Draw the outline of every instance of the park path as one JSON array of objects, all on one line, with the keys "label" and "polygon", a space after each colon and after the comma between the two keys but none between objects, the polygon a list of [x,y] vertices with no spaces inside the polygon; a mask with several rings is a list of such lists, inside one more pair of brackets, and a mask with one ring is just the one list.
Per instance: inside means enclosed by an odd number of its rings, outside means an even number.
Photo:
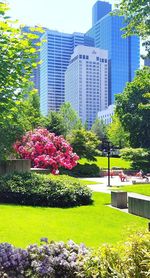
[{"label": "park path", "polygon": [[[108,182],[108,177],[100,177],[98,178],[84,178],[84,180],[93,181],[98,182],[98,184],[88,185],[89,189],[90,187],[92,191],[96,192],[100,192],[104,193],[111,194],[111,187],[109,187],[107,186]],[[134,180],[137,178],[133,177],[132,178],[128,180],[130,181],[121,182],[119,177],[118,176],[114,176],[116,177],[111,178],[110,182],[111,186],[119,186],[132,185],[132,180]],[[140,194],[134,193],[132,193],[128,192],[128,196],[141,198],[144,199],[144,197],[150,199],[150,197],[145,196]]]}]

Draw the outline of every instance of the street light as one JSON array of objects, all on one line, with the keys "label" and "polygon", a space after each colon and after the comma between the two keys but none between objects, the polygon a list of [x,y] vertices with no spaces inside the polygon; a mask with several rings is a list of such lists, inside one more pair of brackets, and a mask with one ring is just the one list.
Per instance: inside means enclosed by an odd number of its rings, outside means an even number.
[{"label": "street light", "polygon": [[107,138],[104,138],[104,142],[106,149],[108,161],[108,182],[107,186],[110,187],[111,187],[110,180],[110,149],[111,151],[110,147],[110,143]]}]

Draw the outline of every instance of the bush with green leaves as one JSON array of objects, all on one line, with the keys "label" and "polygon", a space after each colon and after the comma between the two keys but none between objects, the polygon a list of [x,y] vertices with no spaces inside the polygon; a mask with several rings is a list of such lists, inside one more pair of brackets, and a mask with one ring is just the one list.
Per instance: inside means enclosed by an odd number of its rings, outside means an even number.
[{"label": "bush with green leaves", "polygon": [[77,166],[76,166],[71,170],[61,169],[60,172],[62,174],[66,174],[70,176],[79,177],[99,177],[100,175],[100,171],[99,167],[95,164],[94,163],[90,164],[86,163],[83,165],[78,163]]},{"label": "bush with green leaves", "polygon": [[25,251],[20,248],[16,248],[10,244],[4,243],[0,244],[0,277],[13,278],[59,278],[73,278],[78,277],[78,273],[82,270],[84,262],[84,257],[89,251],[83,244],[77,245],[71,239],[68,243],[60,242],[50,242],[49,244],[47,238],[42,238],[40,241],[44,243],[40,246],[36,244],[30,245]]},{"label": "bush with green leaves", "polygon": [[137,170],[141,169],[146,172],[149,172],[150,170],[150,150],[141,148],[125,148],[120,151],[121,156],[124,160],[131,161],[131,165],[133,169],[137,169]]},{"label": "bush with green leaves", "polygon": [[68,243],[60,242],[51,242],[49,243],[47,238],[42,238],[43,245],[39,246],[35,244],[29,246],[24,250],[20,248],[16,248],[10,244],[6,243],[0,243],[0,277],[13,278],[81,278],[146,278],[150,277],[150,232],[139,232],[131,235],[128,241],[123,244],[119,244],[116,246],[102,245],[98,250],[94,251],[85,247],[84,244],[76,245],[71,239]]},{"label": "bush with green leaves", "polygon": [[6,175],[0,177],[0,202],[7,203],[12,203],[26,205],[42,206],[59,207],[69,207],[81,205],[87,205],[92,203],[92,193],[90,189],[86,186],[82,186],[79,182],[75,180],[71,180],[64,178],[60,176],[59,177],[51,175],[46,176],[33,173],[15,173],[17,174]]},{"label": "bush with green leaves", "polygon": [[68,142],[69,142],[73,149],[77,154],[80,158],[86,158],[89,160],[94,161],[96,160],[95,157],[96,156],[100,155],[100,151],[98,149],[100,142],[100,141],[96,135],[96,134],[90,131],[88,131],[83,128],[76,130],[74,130],[67,138]]},{"label": "bush with green leaves", "polygon": [[94,278],[92,277],[107,278],[146,278],[150,277],[150,233],[146,231],[141,232],[132,233],[127,242],[123,244],[118,243],[118,245],[116,246],[107,245],[107,244],[101,246],[98,251],[94,251],[90,253],[86,259],[83,268],[85,270],[81,271],[79,277]]}]

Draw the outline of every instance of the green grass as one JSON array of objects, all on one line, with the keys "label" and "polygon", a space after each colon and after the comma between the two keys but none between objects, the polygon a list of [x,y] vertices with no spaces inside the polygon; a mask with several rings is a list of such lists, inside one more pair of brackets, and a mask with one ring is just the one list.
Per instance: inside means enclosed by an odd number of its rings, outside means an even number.
[{"label": "green grass", "polygon": [[127,234],[127,229],[133,227],[136,229],[142,228],[146,229],[147,227],[148,220],[116,210],[104,205],[110,203],[110,195],[102,193],[94,193],[94,199],[95,201],[93,205],[66,209],[33,207],[9,205],[0,204],[0,242],[8,242],[16,246],[23,247],[33,243],[39,243],[39,239],[42,237],[47,237],[51,240],[59,241],[61,240],[66,241],[71,239],[78,243],[83,242],[88,246],[97,247],[102,243],[106,242],[109,243],[116,243],[117,241],[124,240]]},{"label": "green grass", "polygon": [[[108,162],[108,161],[107,157],[96,157],[96,161],[88,161],[87,159],[83,158],[79,160],[79,163],[82,164],[88,163],[90,164],[95,163],[98,167],[103,168],[107,168]],[[130,167],[130,162],[128,161],[126,161],[120,158],[112,158],[114,157],[110,158],[110,167],[114,167],[114,166],[126,169],[129,169]]]},{"label": "green grass", "polygon": [[113,189],[117,190],[116,189],[118,190],[130,192],[136,193],[148,196],[150,196],[150,184],[141,184],[139,185],[132,185],[124,186],[116,187],[112,187],[111,190]]},{"label": "green grass", "polygon": [[82,186],[83,185],[87,185],[100,184],[100,182],[91,181],[87,180],[79,179],[79,180]]},{"label": "green grass", "polygon": [[66,179],[67,183],[69,180],[73,182],[80,182],[81,185],[88,185],[99,184],[99,182],[93,181],[84,180],[79,178],[72,177],[67,175],[55,175],[55,176],[51,174],[47,175],[42,174],[42,176],[45,176],[43,177],[48,178],[62,181],[63,183]]}]

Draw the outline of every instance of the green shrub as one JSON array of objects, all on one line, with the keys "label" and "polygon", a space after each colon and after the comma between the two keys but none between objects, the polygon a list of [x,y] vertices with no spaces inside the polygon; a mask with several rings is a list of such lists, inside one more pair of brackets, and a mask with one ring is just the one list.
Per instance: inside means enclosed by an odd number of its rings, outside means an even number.
[{"label": "green shrub", "polygon": [[71,170],[70,171],[66,170],[61,170],[60,173],[62,174],[66,174],[77,177],[99,177],[100,175],[100,171],[99,167],[95,164],[91,164],[85,163],[84,165],[80,164],[79,164],[76,166]]},{"label": "green shrub", "polygon": [[85,186],[82,186],[79,182],[74,179],[64,177],[56,176],[48,175],[50,176],[45,176],[33,173],[25,173],[21,174],[17,173],[10,175],[6,175],[0,178],[0,202],[6,203],[10,203],[39,206],[64,207],[69,207],[79,205],[86,205],[92,203],[91,196],[92,194],[90,189]]},{"label": "green shrub", "polygon": [[150,277],[150,232],[137,232],[136,234],[134,233],[128,240],[128,241],[123,244],[118,244],[116,247],[108,245],[104,245],[97,251],[93,251],[85,261],[84,265],[84,269],[82,272],[80,277],[93,278],[91,277],[110,278],[146,278]]},{"label": "green shrub", "polygon": [[71,241],[65,244],[64,242],[51,242],[49,243],[47,238],[41,238],[42,245],[33,244],[29,246],[24,250],[20,248],[16,248],[10,244],[6,243],[0,243],[0,277],[10,277],[39,278],[113,278],[146,278],[150,277],[150,232],[140,232],[131,236],[128,242],[116,246],[102,245],[99,250],[93,251],[87,248],[82,244],[78,245]]},{"label": "green shrub", "polygon": [[125,160],[131,161],[131,165],[133,169],[137,169],[137,170],[141,169],[145,172],[149,172],[150,166],[150,150],[141,148],[125,148],[120,151],[121,157]]}]

